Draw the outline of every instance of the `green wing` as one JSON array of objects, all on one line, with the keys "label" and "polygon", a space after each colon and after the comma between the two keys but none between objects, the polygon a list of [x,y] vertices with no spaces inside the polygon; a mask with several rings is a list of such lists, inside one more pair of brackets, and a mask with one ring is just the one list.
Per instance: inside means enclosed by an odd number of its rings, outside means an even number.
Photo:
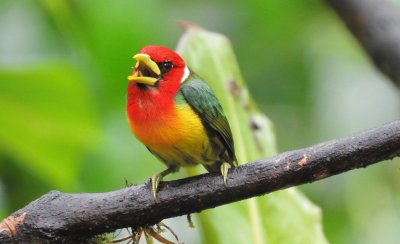
[{"label": "green wing", "polygon": [[234,144],[230,127],[223,110],[217,98],[209,86],[192,72],[191,74],[181,85],[180,89],[185,99],[202,120],[203,124],[211,136],[216,135],[216,138],[224,145],[225,149],[221,156],[223,160],[229,163],[237,162],[234,150]]}]

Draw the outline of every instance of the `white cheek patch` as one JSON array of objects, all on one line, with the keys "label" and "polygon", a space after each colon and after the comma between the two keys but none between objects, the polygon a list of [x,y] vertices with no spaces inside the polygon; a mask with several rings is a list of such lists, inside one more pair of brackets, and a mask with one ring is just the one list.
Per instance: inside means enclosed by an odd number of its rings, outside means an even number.
[{"label": "white cheek patch", "polygon": [[185,65],[184,72],[184,73],[180,82],[181,83],[183,83],[188,77],[190,75],[190,71],[188,67],[186,66]]}]

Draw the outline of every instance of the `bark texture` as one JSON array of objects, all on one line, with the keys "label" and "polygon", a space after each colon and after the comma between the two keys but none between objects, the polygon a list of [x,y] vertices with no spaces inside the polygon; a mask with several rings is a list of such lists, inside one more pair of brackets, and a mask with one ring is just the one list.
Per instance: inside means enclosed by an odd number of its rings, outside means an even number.
[{"label": "bark texture", "polygon": [[120,228],[151,225],[167,218],[198,212],[225,204],[268,193],[289,187],[317,181],[350,170],[367,166],[400,155],[400,120],[349,137],[325,142],[303,149],[283,153],[271,158],[261,159],[230,170],[226,187],[220,174],[212,173],[169,182],[162,182],[159,187],[158,199],[154,200],[151,193],[151,187],[149,183],[136,185],[112,192],[102,193],[86,193],[70,194],[57,191],[52,191],[14,213],[0,223],[0,243],[47,242],[45,241],[74,243],[87,241],[95,235],[116,230]]},{"label": "bark texture", "polygon": [[399,4],[386,0],[325,0],[336,12],[346,24],[348,28],[361,44],[376,66],[394,82],[400,88],[400,14]]}]

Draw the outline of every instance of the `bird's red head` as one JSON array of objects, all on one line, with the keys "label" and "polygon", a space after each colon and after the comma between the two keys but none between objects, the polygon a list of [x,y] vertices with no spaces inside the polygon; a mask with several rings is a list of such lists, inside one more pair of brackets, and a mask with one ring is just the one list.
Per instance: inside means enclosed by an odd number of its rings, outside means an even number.
[{"label": "bird's red head", "polygon": [[147,46],[143,48],[138,52],[140,53],[149,55],[152,59],[153,60],[158,63],[162,62],[169,61],[173,63],[175,67],[179,68],[180,67],[185,67],[185,63],[183,60],[177,53],[170,49],[162,46]]},{"label": "bird's red head", "polygon": [[136,85],[143,88],[154,87],[172,86],[178,88],[186,72],[188,72],[184,60],[175,52],[165,47],[159,46],[147,46],[138,51],[140,52],[133,57],[138,61],[133,69],[132,75],[128,77],[128,80],[136,83]]},{"label": "bird's red head", "polygon": [[182,58],[175,52],[167,48],[159,46],[146,46],[139,51],[134,57],[137,61],[132,73],[128,78],[129,82],[128,86],[127,103],[127,112],[132,121],[147,121],[150,117],[153,120],[162,113],[166,113],[173,110],[174,106],[174,98],[178,92],[181,83],[189,76],[190,72]]}]

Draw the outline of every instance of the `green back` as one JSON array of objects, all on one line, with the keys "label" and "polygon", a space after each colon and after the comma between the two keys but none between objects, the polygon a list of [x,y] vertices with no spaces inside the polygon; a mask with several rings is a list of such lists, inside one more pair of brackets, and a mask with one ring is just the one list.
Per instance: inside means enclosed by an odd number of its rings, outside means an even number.
[{"label": "green back", "polygon": [[224,158],[228,163],[237,162],[234,150],[234,144],[230,127],[223,110],[217,98],[209,86],[191,70],[191,74],[182,84],[180,89],[185,99],[199,116],[208,132],[211,134],[216,134],[219,139],[224,145],[228,153],[227,158]]}]

